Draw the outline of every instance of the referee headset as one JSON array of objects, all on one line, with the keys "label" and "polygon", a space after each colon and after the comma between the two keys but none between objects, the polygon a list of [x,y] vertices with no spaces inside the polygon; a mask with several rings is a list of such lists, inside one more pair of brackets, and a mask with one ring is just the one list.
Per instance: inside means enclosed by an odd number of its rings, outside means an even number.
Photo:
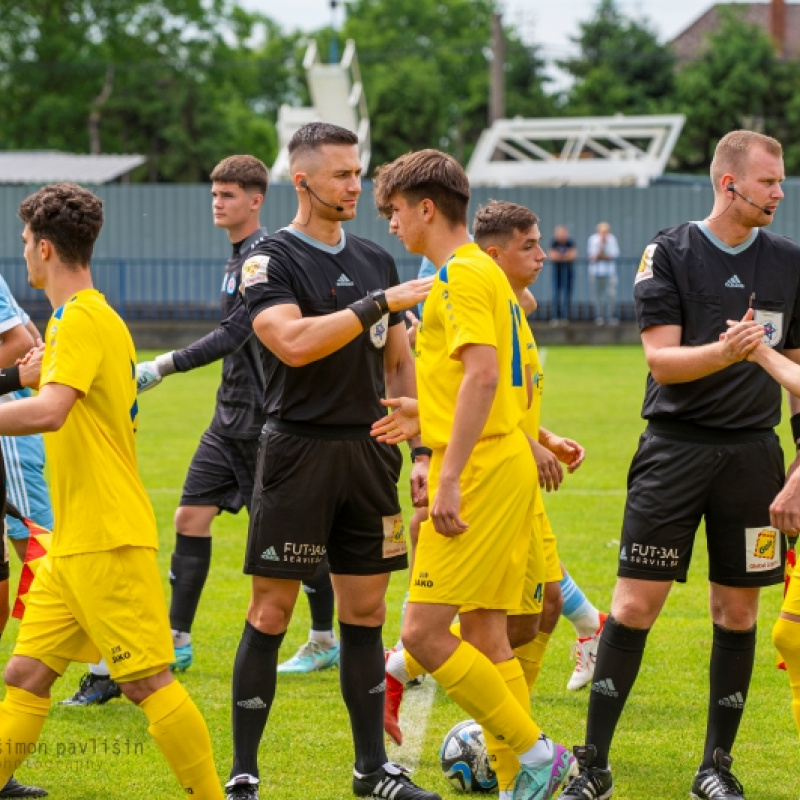
[{"label": "referee headset", "polygon": [[744,195],[736,189],[735,185],[731,182],[726,187],[726,191],[730,192],[734,195],[736,195],[752,206],[769,216],[773,214],[772,210],[763,207],[757,204],[750,198]]},{"label": "referee headset", "polygon": [[[337,205],[326,202],[309,186],[306,179],[302,178],[299,182],[299,187],[304,189],[321,204],[340,212],[344,211],[344,209],[341,205]],[[312,209],[310,209],[309,216],[305,223],[296,222],[301,225],[306,226],[310,223]],[[352,282],[360,292],[367,293],[354,281]],[[350,276],[348,276],[352,280],[354,279]]]}]

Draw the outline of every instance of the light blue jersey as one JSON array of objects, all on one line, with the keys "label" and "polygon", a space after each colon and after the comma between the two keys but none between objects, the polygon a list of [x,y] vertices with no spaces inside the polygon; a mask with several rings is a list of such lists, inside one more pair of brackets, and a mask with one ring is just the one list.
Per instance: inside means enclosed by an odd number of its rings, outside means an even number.
[{"label": "light blue jersey", "polygon": [[[44,448],[42,435],[36,434],[22,437],[0,437],[0,446],[5,462],[8,499],[18,508],[21,513],[43,527],[53,529],[53,514],[48,491],[43,475],[44,463]],[[30,319],[17,303],[4,279],[0,275],[0,340],[7,331],[21,325],[27,325]],[[22,539],[29,537],[27,529],[19,520],[8,518],[8,533],[11,538]],[[15,399],[30,396],[30,389],[22,390],[0,397],[0,402],[11,402]]]}]

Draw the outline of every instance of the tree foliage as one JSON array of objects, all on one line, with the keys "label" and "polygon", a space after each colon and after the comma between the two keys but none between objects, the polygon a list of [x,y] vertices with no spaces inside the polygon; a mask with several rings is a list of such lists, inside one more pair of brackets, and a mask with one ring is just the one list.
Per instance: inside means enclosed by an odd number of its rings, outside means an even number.
[{"label": "tree foliage", "polygon": [[777,60],[772,42],[765,31],[744,21],[735,9],[720,7],[721,26],[708,37],[707,45],[698,59],[686,65],[679,73],[677,79],[677,106],[688,118],[676,151],[679,167],[688,171],[708,171],[717,141],[726,133],[737,128],[750,128],[772,135],[780,135],[785,128],[784,122],[787,79],[786,66]]},{"label": "tree foliage", "polygon": [[638,21],[624,16],[614,0],[599,0],[593,18],[579,24],[580,34],[572,40],[580,48],[577,56],[559,62],[559,66],[573,78],[573,82],[566,94],[564,112],[576,116],[599,116],[619,113],[632,114],[663,113],[670,105],[674,96],[674,57],[668,48],[659,42],[657,36],[646,20]]},{"label": "tree foliage", "polygon": [[[492,15],[500,8],[499,0],[349,0],[341,31],[324,24],[311,33],[285,32],[269,17],[244,10],[235,0],[0,0],[0,147],[7,149],[56,149],[82,153],[143,153],[148,159],[133,180],[202,182],[219,159],[234,152],[250,152],[271,164],[277,153],[276,121],[281,104],[308,105],[310,101],[301,59],[311,37],[324,55],[334,37],[341,53],[347,38],[355,39],[372,125],[373,167],[415,148],[441,147],[466,163],[488,119]],[[722,23],[698,59],[678,70],[668,45],[661,43],[647,20],[623,15],[616,0],[598,0],[592,17],[577,24],[576,55],[558,63],[571,79],[568,88],[552,92],[541,48],[506,27],[505,84],[506,116],[541,117],[684,112],[688,119],[675,153],[675,165],[685,171],[706,171],[717,140],[734,127],[751,127],[776,136],[785,142],[787,171],[800,169],[800,147],[793,134],[800,124],[800,62],[779,61],[767,33],[742,21],[734,9],[720,8]]]}]

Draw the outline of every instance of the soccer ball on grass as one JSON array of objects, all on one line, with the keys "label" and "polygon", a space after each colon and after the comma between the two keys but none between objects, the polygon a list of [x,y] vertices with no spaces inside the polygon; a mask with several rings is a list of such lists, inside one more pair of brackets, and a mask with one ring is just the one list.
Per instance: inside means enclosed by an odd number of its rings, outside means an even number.
[{"label": "soccer ball on grass", "polygon": [[445,775],[453,786],[458,790],[465,793],[490,793],[497,789],[497,778],[490,765],[482,729],[475,720],[469,719],[455,725],[445,736],[439,752],[440,764]]}]

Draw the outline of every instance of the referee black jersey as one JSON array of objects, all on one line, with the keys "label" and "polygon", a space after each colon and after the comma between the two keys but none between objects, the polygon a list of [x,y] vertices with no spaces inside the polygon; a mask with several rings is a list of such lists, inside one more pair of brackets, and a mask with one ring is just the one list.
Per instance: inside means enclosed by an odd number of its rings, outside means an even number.
[{"label": "referee black jersey", "polygon": [[[372,290],[385,289],[399,282],[396,266],[390,254],[371,241],[343,232],[339,245],[329,246],[291,228],[284,228],[260,243],[244,266],[243,291],[251,319],[270,307],[285,304],[297,305],[304,317],[320,316],[340,311]],[[377,323],[340,349],[326,357],[301,367],[289,367],[265,348],[261,348],[266,382],[264,413],[289,422],[334,426],[369,426],[386,412],[379,401],[385,394],[384,371],[384,353],[389,327],[405,321],[402,312],[386,315]]]},{"label": "referee black jersey", "polygon": [[216,329],[187,347],[174,352],[174,364],[178,372],[185,372],[223,358],[222,379],[217,393],[215,409],[210,428],[225,436],[236,439],[257,438],[263,425],[263,413],[261,409],[264,381],[259,352],[261,348],[253,333],[252,324],[240,291],[243,264],[267,237],[266,229],[261,228],[242,241],[233,245],[232,253],[225,267],[221,291],[221,323]]},{"label": "referee black jersey", "polygon": [[[660,324],[681,326],[681,345],[697,346],[716,342],[727,329],[726,320],[740,320],[751,303],[766,330],[765,342],[777,350],[800,348],[800,247],[791,240],[762,229],[755,229],[750,239],[733,249],[714,236],[704,223],[691,222],[659,232],[645,251],[635,280],[634,295],[640,331]],[[698,380],[661,386],[648,374],[642,416],[647,420],[672,419],[720,429],[771,428],[780,422],[781,388],[759,365],[742,361]]]}]

